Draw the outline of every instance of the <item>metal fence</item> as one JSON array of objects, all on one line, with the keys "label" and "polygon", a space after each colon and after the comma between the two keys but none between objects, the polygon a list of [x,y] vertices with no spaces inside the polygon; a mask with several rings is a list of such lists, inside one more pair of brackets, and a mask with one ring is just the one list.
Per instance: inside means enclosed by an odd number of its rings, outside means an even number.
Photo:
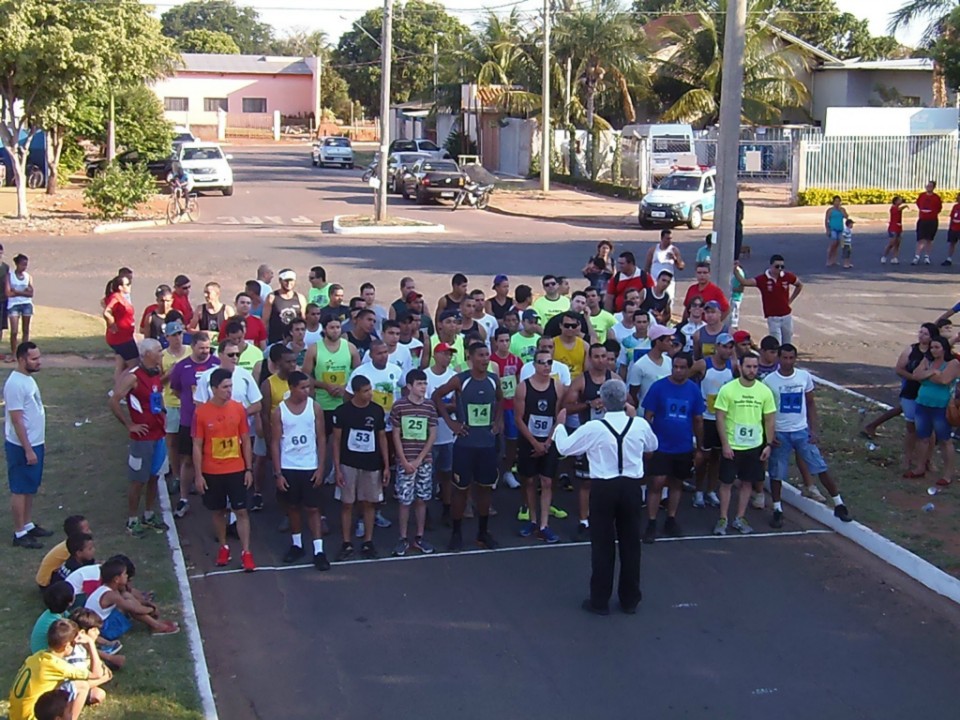
[{"label": "metal fence", "polygon": [[835,190],[846,190],[858,188],[876,188],[888,190],[916,189],[923,187],[929,179],[935,179],[942,188],[960,188],[960,143],[956,136],[932,135],[886,137],[838,136],[805,137],[800,150],[800,190],[811,188],[827,188]]}]

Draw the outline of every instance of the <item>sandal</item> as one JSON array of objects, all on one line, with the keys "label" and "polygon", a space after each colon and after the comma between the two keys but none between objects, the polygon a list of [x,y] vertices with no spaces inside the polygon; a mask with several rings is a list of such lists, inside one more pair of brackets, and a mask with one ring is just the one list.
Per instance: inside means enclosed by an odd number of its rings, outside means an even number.
[{"label": "sandal", "polygon": [[926,473],[924,472],[918,472],[911,470],[907,470],[909,471],[904,472],[902,476],[905,479],[919,479],[925,477]]},{"label": "sandal", "polygon": [[877,433],[872,434],[868,433],[864,428],[859,431],[859,435],[864,438],[873,441],[877,439]]},{"label": "sandal", "polygon": [[951,479],[941,477],[936,481],[936,485],[942,487],[947,487],[953,483]]}]

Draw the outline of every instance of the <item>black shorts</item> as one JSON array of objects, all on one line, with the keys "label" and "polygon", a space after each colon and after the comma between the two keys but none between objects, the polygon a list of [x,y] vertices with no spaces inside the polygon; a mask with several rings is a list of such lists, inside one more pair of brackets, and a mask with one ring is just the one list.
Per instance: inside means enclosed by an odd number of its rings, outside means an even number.
[{"label": "black shorts", "polygon": [[311,470],[283,469],[282,473],[288,485],[288,491],[277,491],[276,495],[278,502],[294,507],[321,508],[321,487],[314,487],[312,480],[315,471]]},{"label": "black shorts", "polygon": [[701,449],[709,451],[723,448],[718,431],[716,420],[703,419],[703,444]]},{"label": "black shorts", "polygon": [[954,245],[960,240],[960,231],[956,230],[948,230],[947,240],[949,244]]},{"label": "black shorts", "polygon": [[692,477],[693,461],[693,452],[677,453],[670,453],[655,451],[645,467],[647,476],[662,476],[678,480],[687,480]]},{"label": "black shorts", "polygon": [[491,487],[497,482],[499,459],[495,447],[465,447],[457,440],[453,449],[453,484],[460,489],[467,489],[471,482],[484,486]]},{"label": "black shorts", "polygon": [[135,360],[139,358],[139,351],[136,342],[132,340],[116,345],[110,344],[111,349],[125,361]]},{"label": "black shorts", "polygon": [[181,456],[187,456],[192,457],[193,445],[193,440],[190,426],[180,425],[177,434],[177,449]]},{"label": "black shorts", "polygon": [[934,240],[938,229],[938,219],[926,219],[922,220],[917,220],[916,227],[917,240]]},{"label": "black shorts", "polygon": [[574,465],[576,478],[582,482],[590,482],[590,472],[589,461],[586,454],[576,456]]},{"label": "black shorts", "polygon": [[533,446],[522,436],[518,441],[517,452],[517,464],[518,474],[524,478],[531,478],[537,476],[553,479],[557,477],[557,472],[559,461],[559,455],[555,447],[551,444],[547,452],[541,456],[533,456]]},{"label": "black shorts", "polygon": [[324,424],[325,434],[328,439],[333,433],[334,428],[333,423],[333,419],[334,411],[332,410],[328,411],[324,410]]},{"label": "black shorts", "polygon": [[764,476],[763,464],[761,457],[763,446],[747,450],[734,450],[734,459],[730,460],[722,456],[719,468],[719,479],[724,484],[732,484],[738,477],[742,482],[751,484],[763,482]]},{"label": "black shorts", "polygon": [[203,506],[212,512],[227,509],[227,500],[229,499],[231,509],[236,510],[246,509],[247,500],[247,489],[244,484],[244,471],[239,473],[217,474],[204,475],[207,487],[202,497]]}]

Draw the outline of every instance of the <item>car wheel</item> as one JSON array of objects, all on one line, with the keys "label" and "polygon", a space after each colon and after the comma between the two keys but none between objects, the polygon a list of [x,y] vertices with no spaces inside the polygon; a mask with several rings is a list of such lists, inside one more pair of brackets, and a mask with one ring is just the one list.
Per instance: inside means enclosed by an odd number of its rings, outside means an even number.
[{"label": "car wheel", "polygon": [[418,204],[423,205],[427,203],[428,199],[426,195],[422,191],[419,187],[416,192],[416,200]]},{"label": "car wheel", "polygon": [[648,229],[653,227],[653,223],[649,220],[641,216],[639,218],[639,223],[642,228]]},{"label": "car wheel", "polygon": [[317,160],[312,160],[312,165],[317,168],[318,164]]},{"label": "car wheel", "polygon": [[234,189],[232,185],[222,189],[222,192],[223,196],[228,197],[233,195]]},{"label": "car wheel", "polygon": [[688,229],[695,230],[701,226],[703,217],[702,210],[699,206],[696,206],[691,209],[687,223]]}]

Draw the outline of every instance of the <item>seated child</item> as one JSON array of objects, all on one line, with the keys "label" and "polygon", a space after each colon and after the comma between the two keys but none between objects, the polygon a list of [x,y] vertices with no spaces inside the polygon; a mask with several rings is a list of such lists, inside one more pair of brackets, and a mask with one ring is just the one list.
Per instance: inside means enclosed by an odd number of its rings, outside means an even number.
[{"label": "seated child", "polygon": [[175,622],[158,620],[156,606],[146,604],[137,598],[128,586],[127,564],[122,559],[112,558],[100,566],[101,586],[88,595],[85,606],[99,615],[103,621],[101,635],[108,640],[116,640],[131,629],[133,619],[147,626],[155,636],[179,633],[179,626]]},{"label": "seated child", "polygon": [[[64,541],[56,545],[44,556],[36,575],[36,584],[42,589],[46,588],[51,582],[51,575],[58,570],[69,557],[69,553],[66,547],[66,539]],[[63,529],[67,538],[77,533],[91,534],[89,523],[82,515],[73,515],[66,518],[63,525]]]},{"label": "seated child", "polygon": [[62,581],[51,583],[44,591],[43,600],[47,609],[39,616],[35,623],[30,636],[30,650],[31,654],[38,652],[47,648],[47,632],[52,624],[57,620],[63,618],[74,602],[74,589],[69,583]]},{"label": "seated child", "polygon": [[49,691],[40,696],[34,707],[34,717],[38,720],[69,720],[68,710],[69,698],[68,694],[59,689]]},{"label": "seated child", "polygon": [[[70,613],[70,619],[77,624],[81,631],[96,641],[99,637],[102,621],[98,615],[90,610],[79,608]],[[92,704],[102,702],[107,694],[99,687],[112,679],[112,673],[109,668],[104,668],[103,676],[98,680],[90,680],[91,690],[86,704]],[[76,645],[73,652],[66,659],[69,664],[92,668],[92,659],[86,646]],[[105,662],[105,656],[103,650],[97,649],[101,662]],[[118,656],[112,655],[111,661]]]},{"label": "seated child", "polygon": [[66,580],[73,571],[85,566],[95,564],[95,548],[93,536],[89,534],[80,533],[69,536],[66,542],[69,557],[54,573],[51,579]]}]

